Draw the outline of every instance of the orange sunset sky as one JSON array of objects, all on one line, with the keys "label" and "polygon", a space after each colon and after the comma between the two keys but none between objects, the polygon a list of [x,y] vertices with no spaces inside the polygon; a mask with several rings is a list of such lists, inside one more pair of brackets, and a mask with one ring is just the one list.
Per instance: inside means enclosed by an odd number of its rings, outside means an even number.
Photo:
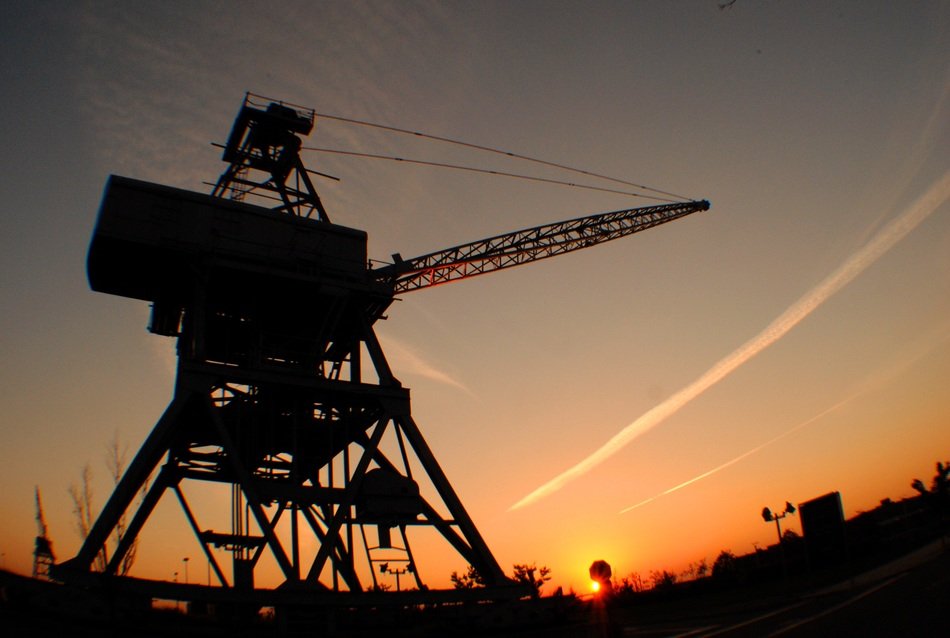
[{"label": "orange sunset sky", "polygon": [[[414,418],[499,562],[548,565],[555,585],[586,592],[590,562],[605,558],[619,576],[712,561],[723,548],[742,554],[775,541],[775,530],[758,513],[839,490],[847,516],[914,493],[909,481],[932,477],[934,461],[950,459],[950,142],[948,131],[950,2],[738,2],[724,10],[716,0],[674,2],[288,2],[276,11],[254,2],[11,2],[0,25],[3,158],[0,305],[0,551],[4,568],[29,573],[32,559],[34,486],[40,487],[57,558],[70,558],[79,549],[67,489],[90,463],[99,506],[111,491],[103,457],[115,435],[134,453],[172,397],[175,344],[147,333],[148,304],[89,291],[84,260],[105,180],[111,173],[203,192],[225,167],[211,142],[224,142],[246,90],[340,115],[472,142],[712,201],[711,210],[590,250],[403,296],[377,327],[394,372],[412,392]],[[414,256],[507,231],[652,202],[623,195],[313,152],[304,157],[309,167],[342,178],[316,182],[333,222],[368,231],[370,257]],[[472,166],[608,186],[591,179],[492,155],[320,118],[307,144]],[[205,563],[176,502],[166,495],[144,532],[135,576],[170,579],[189,556],[192,578],[204,582]],[[422,537],[416,548],[429,585],[442,587],[465,563],[443,544]],[[196,508],[227,515],[228,495],[195,493]],[[782,523],[800,531],[797,515]]]}]

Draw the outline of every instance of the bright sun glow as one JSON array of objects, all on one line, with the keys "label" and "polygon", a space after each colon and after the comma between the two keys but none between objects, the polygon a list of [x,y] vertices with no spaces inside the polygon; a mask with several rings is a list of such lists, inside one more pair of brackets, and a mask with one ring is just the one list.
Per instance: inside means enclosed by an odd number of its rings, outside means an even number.
[{"label": "bright sun glow", "polygon": [[592,581],[591,584],[591,588],[594,593],[595,593],[599,592],[600,588],[600,583],[596,581]]}]

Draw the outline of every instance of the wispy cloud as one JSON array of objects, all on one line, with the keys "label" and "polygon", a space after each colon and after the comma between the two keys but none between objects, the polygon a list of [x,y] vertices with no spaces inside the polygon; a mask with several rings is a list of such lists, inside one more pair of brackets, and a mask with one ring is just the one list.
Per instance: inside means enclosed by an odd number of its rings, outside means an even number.
[{"label": "wispy cloud", "polygon": [[762,351],[777,341],[876,261],[950,198],[950,170],[928,188],[925,193],[852,255],[837,269],[792,305],[761,332],[718,362],[697,379],[645,413],[615,435],[590,455],[536,489],[511,506],[510,511],[529,505],[555,492],[599,465],[641,435],[657,426]]},{"label": "wispy cloud", "polygon": [[[209,143],[224,141],[245,92],[249,90],[332,113],[370,119],[399,120],[392,104],[416,108],[420,92],[409,76],[414,68],[423,68],[428,52],[416,44],[430,34],[444,32],[448,14],[438,6],[397,6],[342,3],[316,7],[308,3],[290,4],[279,12],[253,11],[253,45],[233,35],[247,30],[246,10],[224,12],[197,4],[184,15],[178,7],[163,3],[142,3],[114,11],[83,5],[68,9],[79,46],[75,67],[75,87],[90,144],[84,151],[107,170],[204,191],[204,180],[213,180],[224,167],[215,162],[221,153]],[[343,147],[355,147],[370,134],[320,122],[313,139],[344,137]],[[347,175],[353,183],[370,183],[356,162]],[[312,37],[316,33],[347,33],[347,38]],[[338,174],[339,163],[331,161],[322,169]],[[260,51],[285,51],[284,57],[262,55]],[[351,190],[336,189],[338,197],[351,198]]]},{"label": "wispy cloud", "polygon": [[393,366],[398,376],[404,373],[417,375],[458,389],[472,397],[477,397],[467,386],[446,372],[438,368],[428,361],[419,353],[407,344],[391,337],[380,338],[385,342],[385,347],[390,358],[397,363]]}]

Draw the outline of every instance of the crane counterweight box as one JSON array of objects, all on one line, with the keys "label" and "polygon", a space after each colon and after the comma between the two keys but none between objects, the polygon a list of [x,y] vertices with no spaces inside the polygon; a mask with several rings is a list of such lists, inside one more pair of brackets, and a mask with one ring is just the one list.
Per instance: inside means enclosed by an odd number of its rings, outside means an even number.
[{"label": "crane counterweight box", "polygon": [[87,273],[92,290],[153,302],[191,296],[193,289],[194,269],[198,264],[226,269],[246,278],[241,284],[247,286],[256,273],[266,273],[271,286],[275,277],[301,292],[312,286],[368,284],[367,257],[367,236],[365,232],[325,222],[294,216],[248,204],[113,175],[107,183],[87,260]]}]

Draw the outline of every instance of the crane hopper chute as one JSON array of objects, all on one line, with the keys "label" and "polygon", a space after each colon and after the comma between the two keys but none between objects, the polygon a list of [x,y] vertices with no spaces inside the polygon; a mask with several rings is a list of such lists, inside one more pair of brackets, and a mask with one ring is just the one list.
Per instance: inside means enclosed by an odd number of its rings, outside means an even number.
[{"label": "crane hopper chute", "polygon": [[405,260],[395,255],[395,263],[373,270],[377,280],[393,283],[395,293],[408,292],[490,272],[577,250],[642,231],[696,212],[708,210],[711,206],[707,200],[697,200],[629,209],[597,214],[508,233]]}]

